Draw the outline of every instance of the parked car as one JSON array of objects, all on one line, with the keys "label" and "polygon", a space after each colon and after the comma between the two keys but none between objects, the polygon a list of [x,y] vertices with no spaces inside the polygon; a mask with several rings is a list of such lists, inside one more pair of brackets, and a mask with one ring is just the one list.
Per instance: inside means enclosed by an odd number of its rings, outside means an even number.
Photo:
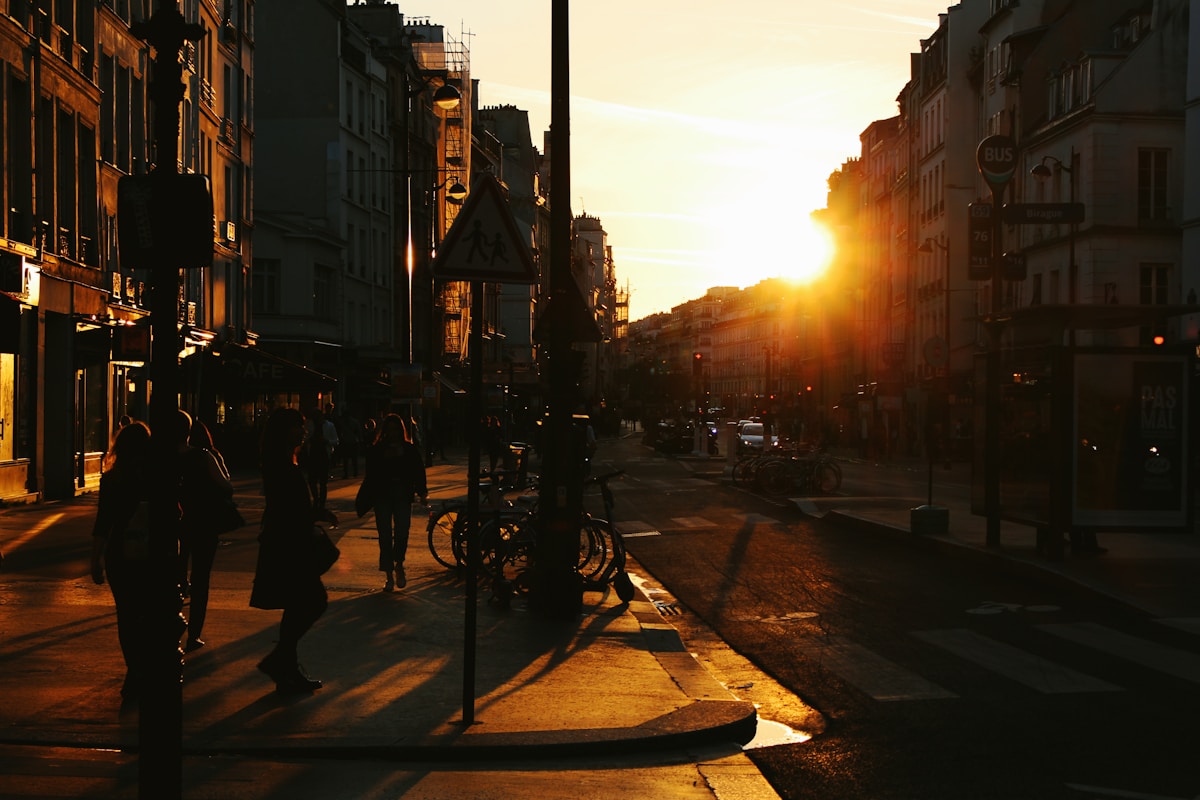
[{"label": "parked car", "polygon": [[[660,422],[644,436],[643,443],[652,447],[657,451],[668,454],[678,454],[691,453],[695,446],[695,429],[692,422]],[[708,454],[717,455],[717,432],[715,426],[706,423]]]},{"label": "parked car", "polygon": [[773,445],[778,441],[778,437],[774,435],[767,435],[765,425],[760,422],[747,422],[738,430],[738,452],[763,452],[764,444]]}]

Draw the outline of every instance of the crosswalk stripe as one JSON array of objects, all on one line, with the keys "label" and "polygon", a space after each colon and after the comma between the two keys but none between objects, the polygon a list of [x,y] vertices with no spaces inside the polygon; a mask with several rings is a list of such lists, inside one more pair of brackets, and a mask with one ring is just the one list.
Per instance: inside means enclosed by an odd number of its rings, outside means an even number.
[{"label": "crosswalk stripe", "polygon": [[1068,640],[1149,668],[1166,673],[1193,683],[1200,683],[1200,656],[1123,633],[1095,623],[1082,622],[1038,625],[1039,629]]},{"label": "crosswalk stripe", "polygon": [[953,698],[957,695],[859,645],[845,641],[834,641],[817,648],[814,655],[824,667],[877,700],[887,702]]},{"label": "crosswalk stripe", "polygon": [[679,527],[688,528],[715,527],[715,523],[700,517],[679,517],[677,518],[672,518],[672,522],[676,523]]},{"label": "crosswalk stripe", "polygon": [[1158,623],[1190,633],[1200,635],[1200,617],[1185,618],[1182,617],[1178,618],[1162,618],[1157,620]]},{"label": "crosswalk stripe", "polygon": [[778,519],[767,515],[756,513],[746,513],[733,515],[738,518],[742,519],[744,523],[761,524],[766,524],[779,523]]},{"label": "crosswalk stripe", "polygon": [[914,631],[913,635],[919,639],[1045,694],[1084,692],[1121,691],[1119,687],[998,641],[987,638],[967,629],[948,629],[944,630]]}]

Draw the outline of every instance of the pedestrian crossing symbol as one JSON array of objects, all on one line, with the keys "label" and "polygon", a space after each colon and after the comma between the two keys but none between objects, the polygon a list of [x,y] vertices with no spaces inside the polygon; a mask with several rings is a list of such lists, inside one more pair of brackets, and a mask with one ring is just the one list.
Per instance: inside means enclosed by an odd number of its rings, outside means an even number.
[{"label": "pedestrian crossing symbol", "polygon": [[497,181],[492,176],[484,175],[473,180],[470,194],[438,251],[433,264],[434,276],[441,280],[475,280],[503,283],[535,283],[539,279],[528,246],[521,235]]}]

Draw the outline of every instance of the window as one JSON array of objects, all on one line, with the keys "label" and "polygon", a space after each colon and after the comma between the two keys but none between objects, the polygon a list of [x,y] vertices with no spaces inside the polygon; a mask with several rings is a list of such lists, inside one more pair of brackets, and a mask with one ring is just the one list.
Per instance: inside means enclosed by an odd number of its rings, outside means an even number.
[{"label": "window", "polygon": [[1152,221],[1164,222],[1169,220],[1169,209],[1167,205],[1168,193],[1167,181],[1168,177],[1169,150],[1160,148],[1141,148],[1138,152],[1138,173],[1137,177],[1138,207],[1138,222]]},{"label": "window", "polygon": [[333,305],[335,277],[333,268],[317,263],[314,267],[313,298],[313,315],[319,319],[333,319]]},{"label": "window", "polygon": [[1160,264],[1142,264],[1139,270],[1139,302],[1144,305],[1159,305],[1168,303],[1169,278],[1171,270],[1170,265]]},{"label": "window", "polygon": [[252,305],[255,313],[270,314],[281,314],[281,286],[282,268],[280,259],[256,258],[253,261],[253,268],[251,276],[252,288]]}]

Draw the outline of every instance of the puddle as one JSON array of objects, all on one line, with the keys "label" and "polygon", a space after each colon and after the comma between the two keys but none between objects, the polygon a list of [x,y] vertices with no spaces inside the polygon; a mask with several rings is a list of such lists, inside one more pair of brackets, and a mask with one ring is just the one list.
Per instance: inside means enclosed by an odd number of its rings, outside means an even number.
[{"label": "puddle", "polygon": [[746,750],[780,745],[806,742],[812,738],[810,734],[795,730],[781,723],[759,718],[757,722],[756,736],[741,749]]}]

